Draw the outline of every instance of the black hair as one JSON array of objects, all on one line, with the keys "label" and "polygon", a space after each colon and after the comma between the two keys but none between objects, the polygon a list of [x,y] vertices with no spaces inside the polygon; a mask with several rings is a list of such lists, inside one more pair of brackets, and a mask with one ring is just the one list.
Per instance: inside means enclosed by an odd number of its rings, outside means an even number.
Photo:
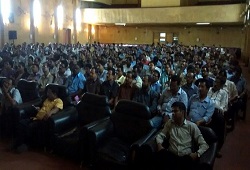
[{"label": "black hair", "polygon": [[55,86],[49,86],[47,90],[50,89],[53,94],[57,94],[55,95],[58,96],[59,92],[58,88]]},{"label": "black hair", "polygon": [[210,84],[208,80],[204,78],[200,78],[202,79],[199,79],[199,83],[205,83],[207,89],[211,88],[210,87]]},{"label": "black hair", "polygon": [[160,77],[160,72],[158,70],[154,70],[154,74],[155,72],[158,76],[159,79]]},{"label": "black hair", "polygon": [[182,102],[177,101],[173,103],[171,107],[177,107],[181,110],[179,111],[182,111],[186,112],[186,107],[184,103]]},{"label": "black hair", "polygon": [[171,82],[177,82],[177,85],[180,85],[181,80],[179,76],[178,75],[175,75],[171,76],[170,80],[171,78]]},{"label": "black hair", "polygon": [[110,71],[112,71],[112,75],[116,75],[114,74],[116,73],[114,68],[109,68],[108,71],[112,70]]}]

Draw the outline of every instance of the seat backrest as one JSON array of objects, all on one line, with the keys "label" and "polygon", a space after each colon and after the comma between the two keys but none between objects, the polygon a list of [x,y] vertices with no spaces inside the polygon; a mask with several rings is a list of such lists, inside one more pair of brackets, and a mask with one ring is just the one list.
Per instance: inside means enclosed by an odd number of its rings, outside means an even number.
[{"label": "seat backrest", "polygon": [[99,95],[91,93],[85,92],[87,93],[84,93],[81,100],[77,105],[78,117],[79,121],[79,125],[82,126],[92,122],[103,118],[111,115],[111,111],[109,106],[108,99],[107,97],[103,95]]},{"label": "seat backrest", "polygon": [[48,88],[52,86],[56,86],[56,87],[58,90],[58,96],[63,102],[63,106],[64,108],[70,105],[71,105],[71,100],[67,90],[66,86],[61,85],[53,83],[49,83],[51,84],[47,84],[46,86],[44,95],[42,97],[43,102],[47,97],[47,92]]},{"label": "seat backrest", "polygon": [[114,127],[115,135],[119,138],[127,142],[131,143],[136,141],[145,135],[151,130],[154,128],[150,119],[151,118],[151,114],[148,106],[144,105],[144,104],[128,100],[120,100],[115,107],[115,109],[111,116],[111,119],[113,123]]},{"label": "seat backrest", "polygon": [[29,81],[24,79],[21,79],[18,81],[17,88],[19,91],[21,95],[23,102],[24,103],[34,100],[38,99],[40,97],[39,92],[39,87],[37,82],[33,81]]},{"label": "seat backrest", "polygon": [[202,126],[198,126],[202,134],[205,141],[206,141],[208,145],[210,145],[217,142],[218,140],[217,136],[213,130],[211,128]]}]

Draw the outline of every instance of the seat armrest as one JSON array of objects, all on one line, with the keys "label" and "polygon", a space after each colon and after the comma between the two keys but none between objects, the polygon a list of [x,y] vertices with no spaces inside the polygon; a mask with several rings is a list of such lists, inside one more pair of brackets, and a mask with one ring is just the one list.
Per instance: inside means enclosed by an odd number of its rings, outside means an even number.
[{"label": "seat armrest", "polygon": [[[113,133],[113,124],[109,117],[108,119],[104,120],[100,120],[97,124],[88,129],[87,129],[88,137],[91,143],[93,142],[93,144],[99,145],[104,140]],[[86,126],[84,127],[87,128]]]},{"label": "seat armrest", "polygon": [[201,156],[199,163],[200,168],[205,169],[213,169],[213,167],[216,156],[218,143],[216,142],[214,143],[210,145],[209,144],[209,148],[205,153],[204,152]]},{"label": "seat armrest", "polygon": [[14,106],[14,111],[20,119],[29,118],[27,117],[35,116],[36,112],[37,112],[33,107],[32,105],[35,105],[36,106],[41,104],[42,102],[42,100],[41,99],[37,99],[35,100],[21,104]]},{"label": "seat armrest", "polygon": [[108,115],[107,117],[97,120],[86,125],[81,128],[82,129],[87,130],[92,128],[97,125],[98,125],[103,122],[107,121],[110,117]]},{"label": "seat armrest", "polygon": [[153,129],[147,134],[140,139],[135,142],[131,145],[131,148],[136,148],[140,147],[148,141],[153,139],[150,137],[154,136],[155,137],[154,133],[155,135],[157,131],[157,129],[155,128]]},{"label": "seat armrest", "polygon": [[50,117],[49,120],[51,128],[50,129],[54,131],[53,133],[57,136],[59,136],[63,134],[68,132],[77,127],[77,122],[78,116],[76,108],[73,106],[69,106],[55,114]]}]

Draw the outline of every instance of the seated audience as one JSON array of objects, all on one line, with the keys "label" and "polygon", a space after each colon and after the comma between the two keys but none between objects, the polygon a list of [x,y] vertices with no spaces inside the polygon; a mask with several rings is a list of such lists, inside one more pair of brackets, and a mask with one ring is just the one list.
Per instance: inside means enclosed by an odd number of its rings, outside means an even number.
[{"label": "seated audience", "polygon": [[118,98],[119,86],[117,82],[115,82],[115,70],[113,69],[109,69],[108,72],[107,76],[107,80],[102,83],[101,86],[100,91],[100,95],[106,95],[108,98],[110,107],[112,108],[110,109],[113,109],[118,100]]},{"label": "seated audience", "polygon": [[199,93],[192,96],[189,101],[189,111],[188,116],[189,116],[191,121],[195,123],[199,126],[200,125],[204,125],[210,122],[213,114],[214,112],[215,106],[212,100],[207,95],[208,91],[210,87],[209,83],[207,79],[200,79],[199,84]]},{"label": "seated audience", "polygon": [[162,114],[163,118],[163,123],[167,122],[168,120],[172,118],[172,112],[171,107],[174,102],[179,101],[184,103],[187,108],[188,102],[188,100],[186,92],[180,87],[180,80],[179,76],[175,75],[173,75],[170,80],[170,89],[165,89],[162,93],[158,102],[158,106],[157,107],[158,111]]},{"label": "seated audience", "polygon": [[[63,109],[63,103],[61,99],[57,97],[58,95],[58,89],[55,87],[50,87],[47,91],[47,97],[45,101],[43,103],[41,107],[42,108],[38,107],[33,108],[37,111],[36,116],[21,120],[18,130],[17,138],[12,145],[10,148],[19,153],[26,151],[29,147],[27,145],[31,142],[33,138],[31,137],[38,137],[42,140],[48,140],[49,138],[49,122],[47,121],[49,117],[54,114]],[[43,136],[38,136],[41,135]]]},{"label": "seated audience", "polygon": [[[185,169],[190,170],[195,169],[195,165],[200,157],[209,147],[205,141],[197,125],[185,119],[186,111],[186,107],[184,103],[180,102],[174,102],[171,106],[172,111],[173,115],[173,118],[167,122],[161,132],[156,136],[156,140],[158,151],[156,157],[156,161],[157,169],[169,169],[178,170]],[[192,147],[194,143],[198,146],[198,150],[194,151]],[[168,140],[169,146],[164,146],[163,142]]]}]

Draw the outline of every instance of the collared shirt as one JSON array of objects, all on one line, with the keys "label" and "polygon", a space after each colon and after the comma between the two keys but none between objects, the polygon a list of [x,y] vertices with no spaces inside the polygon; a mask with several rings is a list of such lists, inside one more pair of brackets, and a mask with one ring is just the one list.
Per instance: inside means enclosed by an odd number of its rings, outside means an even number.
[{"label": "collared shirt", "polygon": [[228,107],[228,96],[227,92],[223,89],[220,89],[214,92],[213,89],[213,87],[211,87],[208,92],[207,96],[211,98],[211,99],[215,104],[215,108],[216,108],[223,111],[227,111]]},{"label": "collared shirt", "polygon": [[138,87],[140,89],[142,86],[142,80],[140,76],[137,76],[133,82],[135,83],[136,87]]},{"label": "collared shirt", "polygon": [[230,81],[234,82],[234,83],[236,86],[238,93],[239,96],[246,88],[246,82],[245,78],[241,76],[238,80],[234,75],[230,80]]},{"label": "collared shirt", "polygon": [[226,82],[223,86],[223,88],[228,94],[229,100],[236,96],[238,96],[238,93],[236,85],[234,84],[235,83],[229,80],[226,80]]},{"label": "collared shirt", "polygon": [[118,100],[123,99],[132,100],[133,96],[135,92],[136,88],[131,85],[130,85],[125,82],[125,83],[120,86],[119,89]]},{"label": "collared shirt", "polygon": [[105,80],[106,81],[108,71],[107,70],[103,70],[103,71],[99,76],[99,78],[102,84]]},{"label": "collared shirt", "polygon": [[38,81],[39,86],[40,84],[40,88],[45,88],[47,84],[52,83],[54,78],[49,72],[47,75],[42,75],[42,76]]},{"label": "collared shirt", "polygon": [[134,96],[132,100],[137,102],[142,103],[146,105],[150,108],[151,113],[155,113],[157,110],[157,106],[158,98],[159,94],[153,90],[150,89],[150,90],[146,92],[142,89],[137,89],[137,91],[136,91]]},{"label": "collared shirt", "polygon": [[80,71],[76,76],[70,75],[72,76],[69,76],[67,80],[68,82],[68,88],[69,94],[72,94],[76,92],[80,89],[84,89],[85,82],[86,80],[84,76]]},{"label": "collared shirt", "polygon": [[183,102],[185,105],[187,109],[188,104],[188,100],[186,92],[181,88],[180,87],[176,95],[172,95],[172,94],[171,90],[165,90],[163,91],[158,103],[158,109],[162,110],[163,113],[170,116],[171,119],[172,117],[172,104],[177,101]]},{"label": "collared shirt", "polygon": [[29,75],[27,79],[29,81],[39,81],[39,80],[41,77],[42,76],[38,73],[35,74],[33,73]]},{"label": "collared shirt", "polygon": [[[12,98],[12,99],[16,101],[16,104],[21,104],[23,103],[21,95],[18,89],[16,88],[12,88],[9,92],[9,93]],[[12,105],[10,103],[7,99],[6,99],[4,95],[2,95],[2,99],[1,103],[3,107],[4,105],[6,109],[7,108]]]},{"label": "collared shirt", "polygon": [[199,95],[200,94],[196,94],[191,97],[189,101],[189,109],[190,107],[189,115],[190,117],[192,122],[196,122],[203,119],[207,122],[210,120],[214,112],[215,106],[215,105],[211,99],[207,96],[204,100],[201,101]]},{"label": "collared shirt", "polygon": [[189,86],[186,84],[181,87],[187,94],[188,98],[188,99],[193,95],[198,93],[198,88],[193,82],[191,86]]},{"label": "collared shirt", "polygon": [[187,120],[184,120],[183,126],[179,126],[175,124],[173,120],[169,120],[164,126],[163,130],[156,136],[156,140],[157,144],[162,144],[165,138],[169,140],[169,146],[168,150],[176,155],[180,156],[189,155],[193,152],[192,149],[192,145],[194,141],[199,147],[198,151],[195,152],[197,152],[201,155],[209,148],[208,144],[205,141],[199,129],[196,124]]},{"label": "collared shirt", "polygon": [[122,75],[122,76],[119,77],[116,81],[119,85],[119,86],[124,83],[124,82],[126,78],[126,77]]},{"label": "collared shirt", "polygon": [[101,84],[100,95],[106,95],[108,97],[109,101],[110,99],[118,97],[119,87],[118,83],[117,83],[114,81],[111,85],[110,82],[107,80]]},{"label": "collared shirt", "polygon": [[155,83],[150,85],[150,89],[155,91],[160,94],[161,94],[162,88],[162,86],[158,80],[156,83],[155,81]]},{"label": "collared shirt", "polygon": [[57,98],[52,101],[51,101],[47,98],[43,103],[43,105],[39,111],[38,112],[36,116],[37,119],[44,119],[42,118],[46,115],[45,114],[49,112],[56,107],[61,110],[63,109],[63,103],[61,99],[59,98]]},{"label": "collared shirt", "polygon": [[86,81],[85,86],[85,91],[91,93],[95,94],[99,94],[100,92],[101,83],[99,79],[100,78],[96,78],[96,80],[94,80],[90,78],[89,77]]},{"label": "collared shirt", "polygon": [[64,75],[60,75],[58,72],[55,76],[54,83],[61,85],[63,85],[67,87],[68,86],[67,83],[67,77],[63,74]]}]

